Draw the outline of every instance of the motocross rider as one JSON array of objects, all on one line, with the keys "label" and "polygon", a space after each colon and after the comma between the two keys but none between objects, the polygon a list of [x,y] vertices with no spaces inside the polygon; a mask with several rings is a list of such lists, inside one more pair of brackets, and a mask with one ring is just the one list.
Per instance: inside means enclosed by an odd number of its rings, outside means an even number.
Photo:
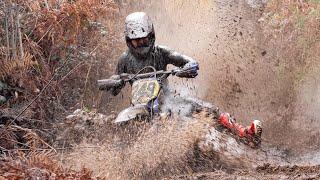
[{"label": "motocross rider", "polygon": [[[149,16],[143,12],[135,12],[127,15],[125,22],[125,38],[128,49],[120,56],[116,70],[116,75],[112,76],[111,79],[119,80],[122,73],[134,74],[138,72],[146,66],[153,66],[157,71],[162,70],[166,70],[168,64],[171,64],[183,69],[188,69],[188,73],[179,73],[175,76],[186,78],[193,78],[198,75],[197,70],[199,70],[198,63],[192,58],[177,52],[164,46],[155,45],[155,33],[153,24]],[[241,137],[248,135],[254,136],[255,135],[261,136],[261,128],[260,121],[254,120],[249,127],[244,127],[236,123],[234,118],[233,118],[227,113],[220,113],[219,122],[224,126],[237,134]],[[124,86],[124,83],[121,83],[116,87],[111,90],[113,95],[116,96]],[[144,73],[150,72],[150,69],[145,69]]]},{"label": "motocross rider", "polygon": [[[178,67],[184,68],[189,70],[188,73],[179,73],[175,75],[179,77],[192,78],[197,76],[198,64],[196,61],[189,57],[172,50],[165,46],[155,45],[155,33],[154,29],[153,24],[150,18],[146,13],[142,12],[136,12],[127,16],[125,22],[125,37],[128,48],[121,56],[117,65],[116,74],[126,73],[130,74],[134,74],[136,73],[145,67],[150,66],[154,67],[157,71],[162,70],[166,70],[167,64],[172,64]],[[121,90],[124,85],[123,83],[117,87],[112,90],[113,95],[117,95]],[[146,69],[143,73],[151,72],[151,69]],[[120,77],[116,75],[111,77],[114,79],[118,79]],[[190,69],[191,65],[194,68]]]}]

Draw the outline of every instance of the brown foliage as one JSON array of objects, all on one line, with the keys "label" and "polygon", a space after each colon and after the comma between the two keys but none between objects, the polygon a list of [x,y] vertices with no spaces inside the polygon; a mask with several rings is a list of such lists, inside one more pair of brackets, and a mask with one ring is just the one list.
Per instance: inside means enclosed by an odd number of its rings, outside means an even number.
[{"label": "brown foliage", "polygon": [[43,53],[44,55],[59,56],[64,56],[69,45],[74,45],[78,42],[79,38],[83,33],[87,33],[89,28],[89,21],[95,21],[104,10],[99,1],[95,0],[87,1],[89,0],[80,0],[73,3],[67,2],[62,3],[59,9],[51,9],[43,8],[39,5],[39,1],[34,1],[30,9],[31,12],[34,12],[32,19],[37,19],[37,22],[34,27],[35,27],[33,34],[33,40],[39,44],[44,52]]},{"label": "brown foliage", "polygon": [[3,79],[15,73],[15,72],[19,72],[22,73],[28,70],[28,69],[38,65],[37,61],[34,61],[32,55],[28,53],[26,53],[23,58],[22,61],[18,59],[10,59],[6,61],[3,61],[5,60],[0,61],[0,78]]},{"label": "brown foliage", "polygon": [[14,132],[4,127],[1,127],[0,130],[0,145],[2,149],[13,149],[16,145],[18,141],[17,142],[16,136]]},{"label": "brown foliage", "polygon": [[21,149],[25,150],[29,149],[34,151],[39,149],[42,148],[50,149],[54,150],[51,146],[44,141],[34,130],[26,128],[24,128],[20,126],[13,125],[9,125],[7,126],[1,126],[0,129],[0,148],[2,152],[9,152],[13,150],[14,149]]},{"label": "brown foliage", "polygon": [[[106,2],[99,0],[60,1],[56,0],[46,1],[39,0],[33,1],[15,1],[5,0],[0,8],[0,21],[2,21],[0,28],[0,36],[4,38],[0,42],[0,76],[11,85],[20,87],[26,90],[25,95],[38,93],[38,89],[42,88],[52,76],[57,68],[67,61],[65,70],[67,70],[76,63],[79,59],[71,61],[70,57],[77,57],[79,54],[78,46],[91,48],[89,43],[97,37],[100,29],[93,25],[92,23],[97,21],[101,16],[105,17],[109,17],[114,14],[116,7],[112,2]],[[48,92],[57,91],[58,87],[55,87]],[[96,45],[97,41],[92,44]]]},{"label": "brown foliage", "polygon": [[[54,78],[50,85],[30,108],[22,116],[30,118],[30,122],[18,123],[14,124],[23,127],[28,127],[31,123],[40,130],[47,129],[52,129],[54,123],[59,119],[55,117],[62,112],[66,112],[65,106],[69,106],[64,102],[77,101],[71,99],[79,95],[82,92],[72,92],[76,87],[72,86],[81,86],[84,84],[79,84],[73,85],[73,79],[80,83],[79,79],[85,77],[90,72],[82,71],[74,74],[73,68],[85,67],[82,65],[92,66],[92,61],[85,61],[89,58],[93,59],[91,52],[93,52],[100,43],[105,24],[98,23],[100,19],[112,18],[117,11],[117,7],[112,1],[96,0],[78,0],[74,1],[60,0],[37,0],[29,1],[5,0],[0,2],[0,38],[0,57],[0,78],[11,88],[2,95],[9,99],[8,103],[1,105],[1,108],[15,108],[14,114],[18,114],[16,110],[25,107],[25,101],[30,102],[50,80],[54,75]],[[66,77],[71,70],[74,76],[68,80]],[[28,141],[29,145],[33,146],[36,142]],[[8,135],[12,132],[15,136],[17,131],[10,131]],[[28,139],[29,136],[24,136],[23,139]],[[40,122],[35,124],[34,120]],[[11,147],[16,147],[14,143]],[[66,80],[72,81],[71,83]]]},{"label": "brown foliage", "polygon": [[0,178],[9,179],[58,179],[92,179],[91,176],[92,172],[87,169],[83,168],[79,171],[75,171],[70,169],[63,168],[54,158],[52,154],[44,152],[40,153],[38,152],[26,154],[20,152],[16,152],[15,155],[7,156],[0,160]]}]

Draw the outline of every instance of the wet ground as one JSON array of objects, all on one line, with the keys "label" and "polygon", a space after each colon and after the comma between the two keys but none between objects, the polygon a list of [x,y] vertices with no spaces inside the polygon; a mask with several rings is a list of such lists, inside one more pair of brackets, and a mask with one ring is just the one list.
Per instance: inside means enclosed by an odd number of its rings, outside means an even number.
[{"label": "wet ground", "polygon": [[216,130],[214,117],[208,115],[206,111],[194,114],[192,119],[179,118],[178,116],[169,118],[157,118],[156,121],[147,123],[143,122],[133,123],[127,126],[118,126],[112,123],[115,117],[107,117],[101,114],[92,112],[88,113],[78,109],[74,114],[69,116],[66,120],[74,122],[68,128],[64,129],[64,135],[75,139],[79,136],[71,137],[76,132],[83,131],[81,142],[73,151],[69,152],[62,157],[64,163],[75,168],[87,167],[93,170],[96,176],[111,178],[135,178],[194,179],[214,179],[218,178],[227,179],[295,179],[312,179],[320,177],[320,166],[315,164],[303,165],[302,162],[288,154],[285,149],[274,148],[262,143],[262,146],[258,148],[253,148],[243,143],[235,136],[229,132]]}]

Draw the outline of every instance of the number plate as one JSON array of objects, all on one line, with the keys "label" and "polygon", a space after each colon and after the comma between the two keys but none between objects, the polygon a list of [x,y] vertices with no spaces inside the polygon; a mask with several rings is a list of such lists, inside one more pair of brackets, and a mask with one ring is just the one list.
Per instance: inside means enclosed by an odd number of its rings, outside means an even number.
[{"label": "number plate", "polygon": [[160,86],[159,82],[155,79],[142,79],[134,82],[132,86],[132,104],[145,104],[154,99],[157,97],[160,91]]}]

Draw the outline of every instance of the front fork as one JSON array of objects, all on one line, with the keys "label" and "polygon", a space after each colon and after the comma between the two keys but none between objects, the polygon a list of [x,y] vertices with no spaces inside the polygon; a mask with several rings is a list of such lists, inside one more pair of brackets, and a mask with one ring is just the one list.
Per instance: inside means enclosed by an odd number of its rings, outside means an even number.
[{"label": "front fork", "polygon": [[149,103],[147,105],[148,110],[151,116],[151,120],[152,119],[154,114],[158,114],[159,112],[159,102],[158,98],[154,98],[156,99],[149,101]]}]

